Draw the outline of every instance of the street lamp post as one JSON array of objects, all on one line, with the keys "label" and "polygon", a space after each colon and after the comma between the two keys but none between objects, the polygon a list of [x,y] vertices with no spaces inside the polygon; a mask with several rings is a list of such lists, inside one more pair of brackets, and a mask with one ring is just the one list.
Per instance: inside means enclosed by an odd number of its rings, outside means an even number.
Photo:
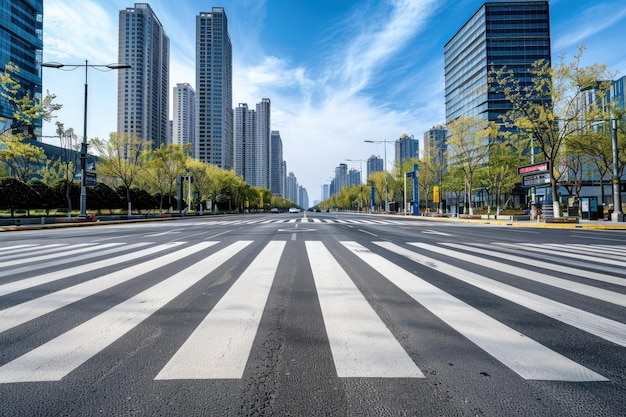
[{"label": "street lamp post", "polygon": [[384,167],[383,171],[384,177],[385,199],[385,213],[389,213],[389,208],[388,187],[387,181],[386,164],[386,159],[387,161],[386,153],[387,143],[393,142],[394,141],[386,140],[376,140],[378,141],[370,140],[364,140],[364,142],[369,143],[379,144],[382,143],[384,144],[384,156],[383,161]]},{"label": "street lamp post", "polygon": [[612,183],[613,197],[613,202],[614,208],[611,220],[620,222],[624,222],[624,215],[621,210],[620,180],[618,156],[617,135],[617,119],[613,116],[610,121],[611,122],[612,138],[612,154],[613,162],[612,167],[613,179]]},{"label": "street lamp post", "polygon": [[131,66],[127,64],[122,64],[116,63],[112,64],[100,65],[89,64],[87,59],[84,64],[64,64],[53,62],[40,64],[43,67],[58,69],[67,68],[68,71],[74,70],[80,67],[85,67],[84,99],[83,138],[81,145],[80,155],[81,165],[81,183],[80,206],[80,217],[87,217],[86,208],[86,175],[87,143],[87,131],[88,87],[88,68],[106,68],[109,70],[118,70],[131,68]]}]

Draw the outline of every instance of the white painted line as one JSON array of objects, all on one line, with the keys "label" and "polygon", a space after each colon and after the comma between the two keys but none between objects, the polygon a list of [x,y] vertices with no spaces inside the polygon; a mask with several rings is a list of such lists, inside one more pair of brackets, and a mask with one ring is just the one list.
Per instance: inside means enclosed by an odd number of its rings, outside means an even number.
[{"label": "white painted line", "polygon": [[[539,313],[577,328],[619,345],[626,347],[626,324],[605,318],[576,308],[514,287],[479,275],[466,270],[443,263],[396,246],[392,247],[381,241],[378,245],[386,247],[418,263],[438,270],[460,280]],[[423,245],[415,242],[413,246],[421,247]]]},{"label": "white painted line", "polygon": [[83,243],[72,245],[64,244],[53,244],[40,247],[35,250],[30,250],[26,252],[16,253],[10,255],[2,256],[3,261],[0,263],[0,267],[4,267],[26,262],[35,262],[38,260],[43,260],[58,256],[58,253],[63,253],[70,248],[81,248],[90,244],[88,243]]},{"label": "white painted line", "polygon": [[80,300],[155,270],[213,245],[218,242],[203,242],[192,246],[176,251],[152,260],[147,261],[91,280],[29,301],[0,311],[0,333]]},{"label": "white painted line", "polygon": [[261,319],[286,241],[271,241],[255,259],[189,337],[156,377],[157,380],[178,379],[234,379],[242,377]]},{"label": "white painted line", "polygon": [[[509,368],[525,379],[567,381],[606,381],[607,379],[529,338],[515,330],[499,322],[486,314],[443,291],[413,274],[354,242],[340,242],[346,247],[386,278],[450,326]],[[388,248],[403,254],[401,247],[387,242],[377,242],[380,246]],[[437,270],[446,273],[441,267],[448,264],[437,263]],[[431,265],[435,261],[430,259]]]},{"label": "white painted line", "polygon": [[112,258],[106,259],[88,264],[82,265],[37,276],[5,284],[0,286],[0,296],[6,295],[12,293],[40,285],[46,284],[51,282],[103,268],[108,268],[118,263],[134,260],[141,257],[146,256],[165,250],[170,249],[181,244],[180,242],[171,242],[169,243],[149,248],[136,252],[129,253]]},{"label": "white painted line", "polygon": [[495,251],[493,248],[487,249],[483,249],[467,245],[468,244],[443,243],[443,245],[463,250],[520,263],[540,268],[565,273],[571,275],[577,276],[621,286],[626,286],[626,279],[605,274],[589,271],[585,271],[580,269],[538,260],[528,257],[524,257]]},{"label": "white painted line", "polygon": [[148,245],[151,242],[142,242],[123,246],[121,246],[123,243],[107,244],[107,246],[115,246],[111,249],[101,250],[104,245],[91,247],[89,253],[76,256],[66,256],[68,255],[65,251],[62,257],[57,256],[57,259],[51,261],[39,263],[35,265],[27,265],[7,270],[3,270],[0,276],[6,276],[13,275],[25,272],[31,272],[42,269],[54,267],[70,263],[76,263],[88,259],[92,259],[96,255],[100,257],[110,255],[118,252],[125,251],[127,252],[136,248]]},{"label": "white painted line", "polygon": [[600,262],[609,265],[624,267],[626,267],[626,261],[623,261],[611,259],[599,259],[595,256],[586,255],[579,253],[570,253],[558,250],[554,248],[547,247],[542,245],[538,246],[534,244],[521,244],[499,243],[502,245],[508,247],[516,246],[519,251],[529,251],[555,255],[556,253],[560,257],[566,257],[595,262]]},{"label": "white painted line", "polygon": [[159,309],[196,283],[251,243],[250,241],[239,241],[187,268],[63,334],[0,367],[0,383],[47,381],[56,381],[61,379],[138,325]]},{"label": "white painted line", "polygon": [[[6,255],[23,252],[31,252],[37,244],[21,244],[19,245],[11,246],[0,248],[0,259],[4,259]],[[62,244],[55,244],[55,246],[59,246]]]},{"label": "white painted line", "polygon": [[443,255],[478,265],[528,280],[540,283],[603,301],[621,306],[626,308],[626,295],[573,281],[549,275],[497,261],[444,248],[437,246],[419,243],[410,243],[411,245],[425,249]]},{"label": "white painted line", "polygon": [[376,313],[349,277],[322,242],[316,241],[305,242],[329,341],[338,377],[417,378],[425,377],[410,357]]}]

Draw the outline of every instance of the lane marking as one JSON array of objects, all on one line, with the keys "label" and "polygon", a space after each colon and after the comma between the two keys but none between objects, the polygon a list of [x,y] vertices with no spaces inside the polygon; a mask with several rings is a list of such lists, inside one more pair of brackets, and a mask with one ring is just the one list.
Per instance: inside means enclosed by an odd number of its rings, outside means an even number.
[{"label": "lane marking", "polygon": [[[479,310],[472,307],[395,264],[372,252],[358,243],[348,241],[341,243],[358,257],[450,326],[509,368],[525,379],[563,381],[607,381],[606,378],[582,366],[501,323]],[[394,247],[398,246],[385,242],[377,242],[380,246]]]},{"label": "lane marking", "polygon": [[218,242],[203,242],[198,244],[167,254],[156,259],[147,261],[88,281],[14,306],[0,311],[0,333],[49,313],[80,300],[133,279],[214,245]]},{"label": "lane marking", "polygon": [[428,250],[448,257],[457,259],[488,268],[527,280],[536,282],[603,301],[621,306],[626,308],[626,295],[585,284],[557,277],[495,261],[485,258],[459,252],[437,246],[422,243],[410,242],[410,245]]},{"label": "lane marking", "polygon": [[385,242],[375,243],[382,247],[388,246],[390,250],[402,255],[413,261],[437,270],[476,287],[551,318],[582,330],[626,348],[626,324],[620,323],[541,296],[514,287],[439,261],[418,254],[398,246],[391,247]]},{"label": "lane marking", "polygon": [[[118,246],[123,243],[114,243],[94,246],[90,248],[89,253],[77,256],[68,256],[69,252],[63,252],[63,257],[59,258],[58,254],[55,260],[41,263],[34,265],[27,265],[7,270],[3,270],[0,276],[6,276],[13,275],[25,272],[30,272],[42,269],[63,265],[69,263],[75,263],[87,259],[92,259],[95,255],[100,257],[110,255],[118,252],[125,251],[148,245],[150,242],[142,242],[124,246]],[[111,249],[102,250],[100,249],[113,246]]]},{"label": "lane marking", "polygon": [[423,374],[367,301],[350,278],[321,241],[307,241],[305,243],[315,283],[334,362],[338,377],[417,378],[423,378]]},{"label": "lane marking", "polygon": [[452,243],[441,243],[444,245],[458,249],[472,252],[507,260],[539,268],[568,274],[621,286],[626,286],[626,279],[617,277],[592,271],[585,271],[578,268],[574,268],[562,265],[550,263],[543,260],[538,260],[528,257],[524,257],[511,254],[498,252],[492,249],[483,249],[471,246]]},{"label": "lane marking", "polygon": [[272,285],[286,242],[271,240],[189,337],[154,379],[158,380],[181,379],[233,379],[242,378]]},{"label": "lane marking", "polygon": [[47,381],[58,381],[134,328],[154,313],[193,285],[201,280],[252,242],[248,241],[238,241],[196,263],[108,310],[0,367],[0,383]]}]

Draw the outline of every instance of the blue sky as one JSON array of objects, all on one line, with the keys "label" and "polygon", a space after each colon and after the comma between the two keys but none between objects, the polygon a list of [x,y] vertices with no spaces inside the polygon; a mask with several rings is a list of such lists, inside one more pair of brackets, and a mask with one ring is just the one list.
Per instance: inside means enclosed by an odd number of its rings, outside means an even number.
[{"label": "blue sky", "polygon": [[[383,144],[364,144],[364,140],[395,140],[405,133],[421,140],[424,131],[445,120],[443,46],[483,4],[483,0],[228,0],[220,3],[192,0],[148,0],[170,39],[170,90],[176,83],[187,82],[195,86],[195,16],[216,6],[225,7],[233,49],[233,104],[246,103],[251,106],[267,97],[272,101],[272,129],[281,131],[287,169],[296,175],[299,183],[307,188],[311,203],[320,198],[321,186],[334,176],[334,168],[341,163],[360,170],[361,163],[344,160],[365,160],[372,155],[384,155]],[[44,0],[44,62],[105,64],[117,62],[118,12],[135,3],[116,0]],[[622,0],[550,0],[553,60],[564,54],[571,59],[578,45],[586,45],[583,64],[605,63],[610,71],[622,76],[626,75],[626,54],[623,46],[626,29],[626,3]],[[116,127],[117,78],[114,71],[107,73],[89,69],[88,137],[106,138]],[[55,119],[82,134],[85,71],[81,68],[70,72],[43,68],[43,89],[55,94],[63,107]],[[44,135],[54,136],[54,122],[44,124]],[[394,156],[393,144],[387,144],[388,169]],[[45,138],[50,144],[56,139]]]}]

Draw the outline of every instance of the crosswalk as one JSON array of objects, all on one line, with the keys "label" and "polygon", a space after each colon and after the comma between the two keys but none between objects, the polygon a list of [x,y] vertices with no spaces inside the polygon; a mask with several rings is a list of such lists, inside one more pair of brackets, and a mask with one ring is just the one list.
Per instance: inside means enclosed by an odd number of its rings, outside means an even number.
[{"label": "crosswalk", "polygon": [[[295,217],[278,217],[269,219],[265,218],[261,219],[230,219],[202,221],[202,225],[230,225],[234,226],[239,225],[253,225],[276,224],[290,224],[294,223],[317,224],[359,225],[406,225],[419,226],[424,224],[416,221],[396,219],[349,219],[327,218]],[[198,224],[199,222],[193,223]]]},{"label": "crosswalk", "polygon": [[[306,240],[299,247],[310,270],[310,278],[314,284],[337,377],[344,378],[426,378],[423,360],[414,353],[420,346],[406,347],[358,285],[354,268],[346,267],[346,259],[370,270],[372,276],[403,292],[440,321],[524,380],[595,382],[609,380],[600,369],[592,369],[518,328],[514,328],[463,299],[446,291],[428,277],[432,272],[477,290],[553,322],[560,332],[582,331],[592,340],[608,341],[624,354],[626,343],[626,315],[604,315],[601,307],[592,311],[552,296],[550,291],[533,290],[535,284],[572,296],[568,300],[582,299],[618,312],[626,312],[626,246],[554,245],[528,245],[497,242],[487,245],[474,244],[372,241],[367,242]],[[282,239],[261,243],[250,240],[221,241],[215,240],[196,242],[140,243],[29,244],[0,247],[0,338],[14,330],[35,325],[38,320],[87,298],[97,300],[98,295],[176,264],[180,267],[148,287],[129,294],[119,304],[103,306],[101,311],[14,357],[0,354],[0,383],[61,381],[205,278],[217,275],[222,267],[233,263],[245,266],[227,291],[175,351],[158,373],[149,377],[156,380],[242,379],[280,266],[291,259],[285,255],[288,243]],[[12,296],[31,292],[35,294],[13,300]]]}]

